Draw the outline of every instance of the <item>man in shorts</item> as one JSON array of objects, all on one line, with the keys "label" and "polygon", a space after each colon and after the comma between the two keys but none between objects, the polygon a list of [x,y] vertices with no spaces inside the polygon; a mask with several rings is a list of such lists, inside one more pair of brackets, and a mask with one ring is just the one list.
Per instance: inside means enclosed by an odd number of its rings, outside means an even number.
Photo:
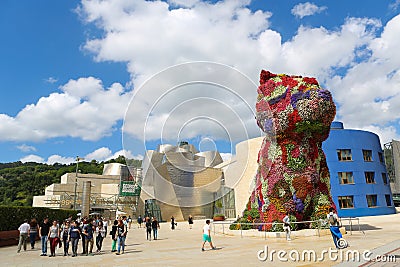
[{"label": "man in shorts", "polygon": [[210,220],[206,220],[206,224],[203,228],[203,240],[202,251],[205,251],[204,246],[206,242],[209,242],[210,245],[213,250],[214,250],[217,248],[213,246],[211,239],[211,231]]}]

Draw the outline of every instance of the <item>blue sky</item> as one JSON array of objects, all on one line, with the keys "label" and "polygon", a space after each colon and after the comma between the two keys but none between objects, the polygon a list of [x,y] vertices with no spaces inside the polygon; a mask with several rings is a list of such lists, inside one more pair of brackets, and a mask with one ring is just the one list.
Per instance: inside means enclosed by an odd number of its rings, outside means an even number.
[{"label": "blue sky", "polygon": [[[122,127],[126,111],[132,98],[148,79],[168,67],[192,61],[209,61],[233,67],[257,83],[259,71],[264,68],[276,72],[314,76],[333,94],[338,110],[336,118],[344,122],[346,128],[364,129],[377,133],[383,143],[400,137],[399,116],[400,112],[399,79],[400,57],[397,52],[400,27],[399,9],[400,1],[366,0],[361,6],[358,1],[274,1],[266,0],[244,1],[163,1],[82,1],[68,0],[50,1],[6,0],[0,2],[0,25],[3,38],[0,44],[0,73],[1,87],[0,110],[0,162],[23,161],[56,162],[69,163],[78,155],[88,159],[105,160],[125,151],[129,157],[141,158],[146,148],[153,149],[160,141],[160,127],[165,140],[176,143],[177,137],[172,130],[185,124],[181,115],[165,115],[178,103],[168,100],[151,115],[150,125],[143,124],[148,115],[135,101],[147,102],[146,95],[159,94],[155,89],[148,89],[142,97],[133,101],[137,112],[130,116],[133,128],[124,133],[124,145],[122,141]],[[227,156],[235,150],[231,148],[244,136],[227,127],[232,140],[220,135],[215,127],[195,124],[178,138],[190,140],[197,144],[202,140],[214,140],[215,146]],[[217,118],[230,126],[235,124],[228,116],[204,102],[199,110],[208,109],[222,116]],[[206,90],[209,98],[230,102],[230,97],[214,90]],[[253,106],[257,91],[250,90],[242,95],[244,101]],[[195,112],[189,107],[185,118],[199,116],[199,111]],[[189,100],[195,89],[180,91]],[[260,135],[257,131],[249,130],[246,136],[253,137]],[[157,124],[167,121],[164,128]],[[204,143],[203,150],[212,147]]]}]

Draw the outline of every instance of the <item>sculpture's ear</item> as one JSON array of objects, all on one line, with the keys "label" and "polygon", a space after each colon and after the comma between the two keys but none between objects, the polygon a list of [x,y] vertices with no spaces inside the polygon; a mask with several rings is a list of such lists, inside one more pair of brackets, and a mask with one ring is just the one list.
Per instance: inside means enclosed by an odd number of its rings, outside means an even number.
[{"label": "sculpture's ear", "polygon": [[260,74],[260,84],[263,84],[270,79],[278,75],[276,74],[274,74],[269,71],[262,70]]}]

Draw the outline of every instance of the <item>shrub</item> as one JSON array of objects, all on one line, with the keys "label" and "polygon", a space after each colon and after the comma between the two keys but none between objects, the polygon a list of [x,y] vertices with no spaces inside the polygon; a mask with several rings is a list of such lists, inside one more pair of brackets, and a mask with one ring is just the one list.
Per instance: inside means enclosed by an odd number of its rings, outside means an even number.
[{"label": "shrub", "polygon": [[260,214],[258,209],[254,208],[253,208],[249,210],[245,210],[243,214],[243,217],[246,218],[250,218],[250,221],[247,222],[251,222],[255,219],[260,218]]},{"label": "shrub", "polygon": [[253,224],[252,226],[250,221],[249,223],[247,220],[248,219],[243,217],[241,218],[240,218],[230,225],[229,229],[232,230],[241,230],[239,229],[246,230],[253,229]]},{"label": "shrub", "polygon": [[55,220],[61,221],[71,216],[76,219],[78,211],[72,210],[52,209],[41,207],[30,207],[22,206],[24,207],[6,206],[0,206],[0,231],[17,230],[19,226],[23,223],[24,219],[29,219],[36,218],[39,223],[45,218],[43,217],[48,217],[50,221]]}]

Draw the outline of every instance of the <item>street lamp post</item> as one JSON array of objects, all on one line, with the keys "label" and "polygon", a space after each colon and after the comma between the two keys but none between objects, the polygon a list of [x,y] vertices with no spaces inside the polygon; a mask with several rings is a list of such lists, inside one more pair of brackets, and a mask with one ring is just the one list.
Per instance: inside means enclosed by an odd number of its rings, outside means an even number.
[{"label": "street lamp post", "polygon": [[79,161],[84,159],[82,157],[81,159],[78,155],[76,158],[76,167],[75,178],[74,195],[74,210],[76,210],[77,193],[77,187],[78,179],[77,181],[78,175],[77,175],[78,173],[78,169]]}]

